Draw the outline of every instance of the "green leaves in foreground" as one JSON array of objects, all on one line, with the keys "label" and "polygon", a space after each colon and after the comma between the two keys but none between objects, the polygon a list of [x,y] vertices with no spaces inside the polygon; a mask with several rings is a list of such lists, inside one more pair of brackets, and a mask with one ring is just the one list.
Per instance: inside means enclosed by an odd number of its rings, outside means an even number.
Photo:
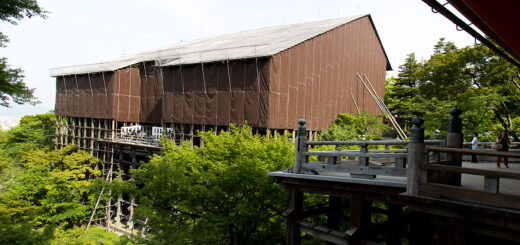
[{"label": "green leaves in foreground", "polygon": [[232,127],[230,132],[221,132],[217,137],[211,132],[199,132],[204,145],[190,149],[189,144],[178,146],[167,145],[163,156],[154,156],[149,163],[145,163],[132,173],[134,179],[129,182],[140,204],[137,208],[137,213],[143,217],[148,217],[152,240],[170,244],[224,244],[271,244],[280,242],[283,238],[284,228],[280,215],[286,207],[287,195],[266,173],[285,169],[294,163],[294,146],[287,137],[278,136],[269,138],[252,135],[250,127],[238,128]]}]

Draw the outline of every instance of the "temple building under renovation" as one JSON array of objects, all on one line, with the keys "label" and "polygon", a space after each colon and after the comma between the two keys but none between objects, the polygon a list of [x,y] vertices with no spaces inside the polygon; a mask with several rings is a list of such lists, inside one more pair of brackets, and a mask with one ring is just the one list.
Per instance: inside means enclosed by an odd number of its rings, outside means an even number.
[{"label": "temple building under renovation", "polygon": [[[305,118],[310,137],[331,125],[340,113],[362,111],[374,114],[380,114],[379,108],[359,80],[361,76],[370,79],[372,87],[380,96],[384,96],[386,70],[392,69],[370,15],[359,16],[264,28],[223,35],[170,45],[159,49],[100,63],[51,69],[51,76],[56,78],[56,98],[55,113],[57,117],[56,144],[58,148],[72,143],[99,158],[104,164],[104,176],[110,181],[117,168],[126,171],[134,167],[152,153],[160,150],[157,139],[164,135],[179,143],[185,140],[197,143],[196,131],[212,130],[216,132],[228,129],[230,124],[239,125],[249,124],[258,133],[294,131],[298,118]],[[124,213],[119,210],[113,215],[109,208],[107,217],[117,220],[124,219]]]}]

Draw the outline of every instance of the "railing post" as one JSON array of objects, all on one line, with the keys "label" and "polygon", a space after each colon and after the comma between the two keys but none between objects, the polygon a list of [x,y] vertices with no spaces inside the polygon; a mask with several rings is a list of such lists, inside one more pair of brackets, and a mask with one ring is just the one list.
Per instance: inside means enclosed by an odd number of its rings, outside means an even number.
[{"label": "railing post", "polygon": [[295,141],[295,160],[294,173],[301,173],[301,169],[303,160],[303,157],[302,153],[304,152],[304,143],[306,140],[306,128],[305,126],[306,122],[303,118],[298,121],[299,127],[298,125],[297,133]]},{"label": "railing post", "polygon": [[424,122],[423,118],[414,117],[411,122],[413,126],[410,131],[411,133],[410,137],[411,137],[410,143],[408,146],[408,158],[407,163],[408,167],[407,172],[407,194],[412,195],[419,195],[419,186],[421,178],[420,164],[421,164],[423,160],[424,142],[424,128],[421,127]]},{"label": "railing post", "polygon": [[[448,132],[446,135],[446,147],[455,148],[462,148],[463,143],[462,126],[462,120],[458,117],[462,114],[462,110],[454,106],[449,112],[452,116],[448,120],[449,125],[448,126]],[[460,186],[461,182],[461,174],[450,173],[447,177],[447,182],[449,182],[444,184],[450,184]],[[458,153],[452,153],[448,159],[451,160],[451,166],[462,166],[462,154]]]}]

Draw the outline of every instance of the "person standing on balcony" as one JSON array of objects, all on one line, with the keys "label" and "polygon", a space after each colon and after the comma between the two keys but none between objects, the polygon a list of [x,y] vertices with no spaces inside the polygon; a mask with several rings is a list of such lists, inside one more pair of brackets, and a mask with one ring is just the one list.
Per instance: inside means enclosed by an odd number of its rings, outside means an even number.
[{"label": "person standing on balcony", "polygon": [[[473,150],[477,150],[478,148],[478,133],[476,132],[473,133],[473,138],[471,142],[471,149]],[[472,154],[472,158],[471,162],[474,163],[478,163],[477,156],[474,154]]]},{"label": "person standing on balcony", "polygon": [[[501,144],[501,148],[498,149],[498,151],[502,151],[507,152],[508,150],[508,146],[509,140],[507,134],[508,133],[504,130],[503,130],[498,138],[497,137],[496,143]],[[510,168],[508,166],[508,159],[505,155],[504,158],[504,164],[506,168]],[[501,156],[498,156],[497,159],[497,168],[501,168],[500,167]]]}]

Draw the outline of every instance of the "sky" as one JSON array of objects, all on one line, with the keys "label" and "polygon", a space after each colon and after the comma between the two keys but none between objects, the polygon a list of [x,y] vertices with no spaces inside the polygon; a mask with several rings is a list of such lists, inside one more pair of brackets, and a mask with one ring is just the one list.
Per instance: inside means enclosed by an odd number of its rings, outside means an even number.
[{"label": "sky", "polygon": [[10,108],[0,108],[0,116],[21,116],[29,114],[44,113],[55,108],[55,79],[49,76],[49,70],[53,68],[93,63],[99,62],[162,47],[174,43],[223,34],[264,27],[367,14],[371,14],[376,28],[393,69],[386,76],[397,75],[399,66],[403,63],[407,55],[413,52],[419,60],[429,58],[433,51],[434,44],[443,37],[461,47],[474,44],[474,39],[469,34],[456,30],[456,26],[440,14],[433,13],[428,5],[420,0],[322,0],[318,1],[302,0],[264,0],[260,1],[242,0],[71,0],[64,1],[51,0],[38,0],[39,5],[48,12],[48,18],[35,17],[19,21],[17,25],[6,23],[0,23],[0,30],[10,38],[7,48],[0,48],[0,57],[7,57],[10,65],[23,68],[27,86],[35,89],[35,94],[42,103],[36,106],[25,105],[21,106],[14,105]]}]

